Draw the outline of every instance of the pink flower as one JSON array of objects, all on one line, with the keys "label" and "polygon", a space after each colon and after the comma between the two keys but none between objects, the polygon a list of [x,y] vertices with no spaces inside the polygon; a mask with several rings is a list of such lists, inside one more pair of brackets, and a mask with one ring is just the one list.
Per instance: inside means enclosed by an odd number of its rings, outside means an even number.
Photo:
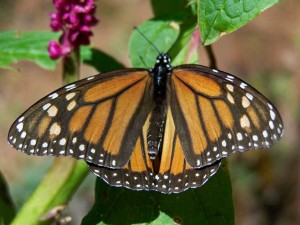
[{"label": "pink flower", "polygon": [[50,25],[53,31],[57,32],[59,31],[63,31],[62,35],[59,40],[59,43],[53,40],[49,42],[48,50],[49,54],[52,59],[56,59],[62,56],[66,56],[75,48],[77,48],[81,45],[88,45],[90,42],[90,38],[92,35],[91,27],[97,24],[98,20],[95,16],[95,0],[53,0],[53,4],[58,11],[50,13],[50,18],[51,20]]}]

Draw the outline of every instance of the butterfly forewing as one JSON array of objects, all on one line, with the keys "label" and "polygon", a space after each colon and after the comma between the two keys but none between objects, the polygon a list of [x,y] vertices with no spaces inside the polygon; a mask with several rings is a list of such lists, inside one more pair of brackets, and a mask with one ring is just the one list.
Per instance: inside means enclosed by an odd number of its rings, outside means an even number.
[{"label": "butterfly forewing", "polygon": [[128,162],[141,129],[151,108],[152,100],[149,89],[151,84],[149,73],[145,70],[127,70],[125,71],[118,71],[102,75],[102,74],[73,83],[57,90],[41,100],[31,107],[15,121],[10,130],[8,138],[10,143],[16,148],[28,154],[35,155],[50,155],[63,156],[70,155],[78,159],[83,159],[90,162],[109,167],[122,167]]},{"label": "butterfly forewing", "polygon": [[279,114],[273,105],[257,91],[253,88],[239,79],[227,73],[196,65],[184,65],[174,68],[172,76],[170,103],[179,137],[183,146],[184,154],[187,161],[192,167],[200,167],[211,164],[223,157],[237,151],[245,151],[251,149],[268,148],[280,139],[283,133],[282,121]]},{"label": "butterfly forewing", "polygon": [[143,131],[136,143],[133,153],[127,165],[120,169],[113,169],[104,167],[100,167],[94,164],[89,164],[91,171],[96,175],[100,177],[109,184],[115,186],[122,186],[136,190],[153,190],[165,193],[178,193],[190,188],[194,188],[202,186],[210,177],[216,173],[220,165],[220,162],[216,162],[212,165],[201,168],[193,168],[186,162],[181,144],[177,134],[172,115],[169,108],[167,115],[166,127],[164,137],[164,141],[159,165],[157,169],[154,162],[149,159],[148,148],[146,140],[147,132],[149,125],[149,117],[144,126]]}]

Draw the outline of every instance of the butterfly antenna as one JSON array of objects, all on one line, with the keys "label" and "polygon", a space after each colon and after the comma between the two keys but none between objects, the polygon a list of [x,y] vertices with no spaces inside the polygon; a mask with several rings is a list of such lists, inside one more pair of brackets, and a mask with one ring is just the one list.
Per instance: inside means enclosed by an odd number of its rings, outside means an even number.
[{"label": "butterfly antenna", "polygon": [[148,42],[160,55],[161,53],[157,47],[142,33],[137,27],[134,27],[134,29]]}]

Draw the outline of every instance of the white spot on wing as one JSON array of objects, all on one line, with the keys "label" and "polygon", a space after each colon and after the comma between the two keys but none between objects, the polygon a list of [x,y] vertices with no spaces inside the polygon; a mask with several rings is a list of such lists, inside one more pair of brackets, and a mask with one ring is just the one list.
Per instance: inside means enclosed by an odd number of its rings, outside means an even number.
[{"label": "white spot on wing", "polygon": [[57,93],[53,93],[51,94],[47,97],[54,99],[58,97],[58,94]]},{"label": "white spot on wing", "polygon": [[237,133],[237,137],[238,141],[240,141],[244,138],[243,137],[241,133]]},{"label": "white spot on wing", "polygon": [[42,108],[43,110],[47,110],[51,105],[52,104],[49,103],[45,104]]},{"label": "white spot on wing", "polygon": [[228,91],[227,94],[227,98],[231,104],[235,104],[234,100],[232,96]]},{"label": "white spot on wing", "polygon": [[268,105],[269,109],[273,109],[273,106],[272,105],[268,103]]},{"label": "white spot on wing", "polygon": [[240,85],[241,88],[244,89],[246,89],[244,88],[248,85],[242,82]]},{"label": "white spot on wing", "polygon": [[250,100],[252,101],[253,100],[253,96],[249,93],[246,93],[246,97]]},{"label": "white spot on wing", "polygon": [[224,155],[224,156],[228,154],[226,151],[222,151],[222,155]]},{"label": "white spot on wing", "polygon": [[270,110],[270,116],[272,120],[275,120],[276,115],[275,114],[273,110]]},{"label": "white spot on wing", "polygon": [[77,93],[73,92],[66,95],[66,100],[68,100],[68,101],[73,98],[76,94]]},{"label": "white spot on wing", "polygon": [[35,144],[36,146],[36,140],[34,139],[33,138],[30,142],[30,144],[34,146]]},{"label": "white spot on wing", "polygon": [[23,123],[19,123],[16,127],[19,133],[20,132],[21,132],[23,128]]},{"label": "white spot on wing", "polygon": [[269,127],[272,129],[274,129],[274,125],[273,121],[269,121]]},{"label": "white spot on wing", "polygon": [[277,128],[278,135],[279,134],[281,133],[281,129],[279,128]]},{"label": "white spot on wing", "polygon": [[76,105],[76,101],[74,100],[70,102],[67,107],[67,110],[70,111],[73,109],[74,109],[74,108]]},{"label": "white spot on wing", "polygon": [[92,77],[88,77],[87,80],[91,80],[95,78],[94,76],[90,76]]},{"label": "white spot on wing", "polygon": [[53,117],[56,116],[57,112],[58,112],[58,108],[56,106],[52,105],[47,111],[47,112],[49,116],[49,117]]},{"label": "white spot on wing", "polygon": [[242,99],[242,106],[245,108],[249,107],[250,103],[250,102],[247,97],[243,96]]},{"label": "white spot on wing", "polygon": [[64,138],[62,138],[59,142],[60,145],[65,145],[66,143],[66,139]]},{"label": "white spot on wing", "polygon": [[72,143],[75,144],[77,142],[77,138],[75,137],[72,139]]},{"label": "white spot on wing", "polygon": [[65,86],[65,89],[69,90],[68,91],[73,89],[77,86],[75,84],[72,84]]},{"label": "white spot on wing", "polygon": [[81,151],[85,150],[85,145],[83,144],[82,143],[79,147],[80,152]]},{"label": "white spot on wing", "polygon": [[240,124],[242,128],[250,127],[250,122],[248,117],[244,114],[240,119]]},{"label": "white spot on wing", "polygon": [[227,144],[225,140],[222,141],[222,146],[225,147],[226,147]]},{"label": "white spot on wing", "polygon": [[51,126],[49,131],[50,135],[56,135],[56,136],[60,134],[61,130],[61,129],[60,125],[56,122],[51,125],[53,126]]},{"label": "white spot on wing", "polygon": [[225,79],[231,82],[233,82],[233,79],[231,79],[227,77]]},{"label": "white spot on wing", "polygon": [[27,132],[23,131],[20,137],[23,138],[27,137],[26,136],[26,133]]},{"label": "white spot on wing", "polygon": [[226,88],[231,92],[233,92],[234,89],[233,85],[229,84],[226,84]]},{"label": "white spot on wing", "polygon": [[44,146],[44,148],[48,147],[48,143],[46,142],[45,141],[42,145],[43,148]]}]

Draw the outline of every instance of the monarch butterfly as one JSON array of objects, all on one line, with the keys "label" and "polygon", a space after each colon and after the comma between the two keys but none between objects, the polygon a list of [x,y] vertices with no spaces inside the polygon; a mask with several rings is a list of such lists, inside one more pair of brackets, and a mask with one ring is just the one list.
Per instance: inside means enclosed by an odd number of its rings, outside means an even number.
[{"label": "monarch butterfly", "polygon": [[269,148],[280,139],[283,133],[282,120],[277,110],[266,98],[252,87],[233,75],[217,70],[198,65],[182,65],[172,68],[169,54],[160,53],[152,69],[129,69],[111,72],[89,77],[60,88],[42,99],[32,106],[14,122],[9,132],[8,139],[13,147],[30,155],[72,156],[86,161],[91,171],[111,185],[125,187],[137,190],[154,190],[164,193],[175,193],[203,185],[219,169],[220,159],[238,151],[242,152],[250,149]]}]

